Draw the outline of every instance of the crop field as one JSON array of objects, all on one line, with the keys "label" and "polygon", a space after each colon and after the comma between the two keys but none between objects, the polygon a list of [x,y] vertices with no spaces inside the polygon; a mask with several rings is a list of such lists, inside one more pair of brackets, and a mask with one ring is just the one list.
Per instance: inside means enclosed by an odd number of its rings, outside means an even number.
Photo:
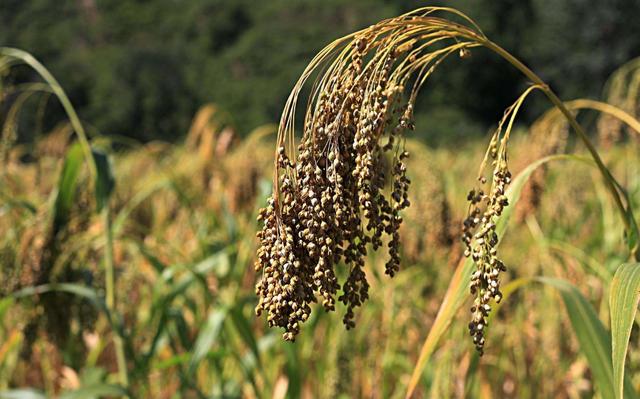
[{"label": "crop field", "polygon": [[[297,83],[292,81],[280,122],[240,131],[232,115],[214,102],[201,106],[178,142],[152,140],[142,143],[119,136],[100,134],[81,118],[57,78],[29,52],[0,46],[0,391],[0,398],[577,398],[632,398],[640,396],[640,340],[636,311],[640,297],[640,58],[624,63],[609,76],[599,99],[561,99],[537,74],[483,34],[471,19],[453,9],[425,8],[381,22],[330,43],[313,58]],[[421,139],[422,119],[412,117],[417,98],[429,89],[429,77],[447,72],[441,61],[463,63],[482,46],[526,77],[529,84],[504,106],[505,111],[485,134],[437,145]],[[63,110],[66,118],[44,132],[41,121],[50,102]],[[533,96],[547,105],[531,124],[517,120]],[[21,68],[33,71],[33,80],[14,85],[10,77]],[[25,126],[33,131],[30,140],[18,139]]]}]

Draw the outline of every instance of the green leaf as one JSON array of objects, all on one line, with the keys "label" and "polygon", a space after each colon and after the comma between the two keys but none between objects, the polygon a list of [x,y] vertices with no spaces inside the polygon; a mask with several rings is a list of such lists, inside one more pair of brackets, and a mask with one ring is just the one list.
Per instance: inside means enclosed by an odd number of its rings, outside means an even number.
[{"label": "green leaf", "polygon": [[14,299],[10,296],[8,296],[8,297],[0,299],[0,320],[3,320],[6,312],[9,310],[14,303]]},{"label": "green leaf", "polygon": [[[70,210],[74,203],[79,174],[84,161],[84,155],[82,147],[78,142],[71,146],[67,152],[61,173],[53,211],[54,231],[59,231],[68,221]],[[111,162],[107,154],[101,150],[92,147],[92,154],[96,167],[95,193],[97,210],[100,211],[106,205],[111,194],[115,186],[115,181]]]},{"label": "green leaf", "polygon": [[192,356],[189,365],[190,374],[194,372],[199,362],[206,356],[210,349],[215,343],[221,331],[228,312],[227,308],[224,307],[220,309],[216,309],[211,311],[204,326],[198,335],[192,351]]},{"label": "green leaf", "polygon": [[6,212],[12,209],[23,209],[34,215],[37,213],[37,209],[34,204],[26,200],[14,198],[8,198],[2,193],[0,193],[0,197],[1,196],[4,203],[0,208],[0,212]]},{"label": "green leaf", "polygon": [[282,342],[285,352],[286,357],[285,370],[289,383],[287,394],[287,398],[297,398],[301,397],[303,376],[303,368],[300,363],[299,356],[297,352],[297,347],[293,344],[289,342]]},{"label": "green leaf", "polygon": [[[169,320],[169,310],[174,299],[184,294],[189,288],[194,281],[199,281],[208,273],[213,270],[225,266],[229,261],[228,256],[225,251],[221,251],[212,255],[193,266],[175,265],[168,267],[162,264],[157,264],[158,268],[162,268],[160,283],[156,287],[149,317],[146,323],[149,327],[153,321],[158,320],[158,324],[150,346],[148,350],[143,357],[141,365],[144,369],[152,359]],[[176,279],[176,274],[182,269],[186,269],[187,273]]]},{"label": "green leaf", "polygon": [[118,397],[127,396],[127,391],[118,385],[101,383],[84,387],[76,390],[63,393],[59,398],[62,399],[90,399],[106,397]]},{"label": "green leaf", "polygon": [[53,291],[66,292],[88,299],[95,302],[99,302],[100,299],[94,290],[88,287],[72,283],[52,283],[50,284],[45,284],[37,286],[27,287],[14,292],[11,296],[17,298],[40,294]]},{"label": "green leaf", "polygon": [[38,391],[30,389],[15,389],[17,390],[4,391],[0,392],[0,399],[46,399],[45,395]]},{"label": "green leaf", "polygon": [[167,359],[160,361],[153,365],[154,369],[161,370],[178,365],[186,363],[189,361],[190,357],[188,353],[183,353],[176,355],[172,356]]},{"label": "green leaf", "polygon": [[136,241],[134,243],[137,247],[144,259],[148,261],[154,269],[156,273],[160,274],[167,269],[167,265],[162,262],[158,257],[141,242]]},{"label": "green leaf", "polygon": [[624,264],[618,268],[611,283],[609,301],[611,316],[611,330],[613,375],[615,386],[615,394],[616,398],[622,398],[623,396],[625,362],[631,331],[640,299],[640,263],[634,263],[632,264]]},{"label": "green leaf", "polygon": [[81,386],[84,387],[96,385],[105,383],[107,376],[107,371],[100,367],[84,367],[81,373],[80,378]]},{"label": "green leaf", "polygon": [[254,356],[256,360],[259,367],[261,363],[257,342],[255,338],[250,324],[245,317],[242,311],[242,303],[240,306],[236,306],[232,309],[230,313],[233,324],[240,336],[244,342],[250,349]]},{"label": "green leaf", "polygon": [[97,175],[95,183],[95,192],[97,211],[101,211],[103,207],[107,204],[111,194],[115,186],[115,180],[111,161],[107,154],[100,149],[92,148],[92,154],[95,161]]},{"label": "green leaf", "polygon": [[[586,357],[593,376],[595,386],[603,398],[614,398],[614,381],[611,357],[612,350],[610,337],[592,306],[575,286],[564,280],[552,278],[539,277],[537,280],[559,290],[572,326],[578,340],[581,351]],[[629,381],[625,379],[624,386],[625,398],[635,398],[636,394]]]},{"label": "green leaf", "polygon": [[84,161],[82,148],[79,143],[74,143],[67,151],[59,180],[54,204],[53,215],[54,231],[59,231],[68,221],[70,210],[74,203],[79,174]]},{"label": "green leaf", "polygon": [[45,284],[37,286],[27,287],[11,293],[11,297],[16,298],[21,298],[36,295],[38,295],[49,292],[64,292],[78,296],[88,300],[100,310],[104,311],[109,317],[109,313],[104,302],[103,298],[99,296],[93,289],[79,284],[71,283],[53,283],[49,284]]}]

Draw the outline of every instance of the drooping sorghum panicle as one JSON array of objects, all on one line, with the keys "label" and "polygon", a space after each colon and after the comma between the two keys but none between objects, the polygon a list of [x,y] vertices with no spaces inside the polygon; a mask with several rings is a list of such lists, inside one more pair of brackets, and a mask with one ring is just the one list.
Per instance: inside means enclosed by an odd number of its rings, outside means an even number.
[{"label": "drooping sorghum panicle", "polygon": [[[491,307],[491,301],[500,302],[502,298],[499,276],[500,272],[506,271],[506,265],[499,259],[497,249],[499,238],[496,231],[497,224],[505,208],[509,203],[506,192],[512,177],[508,165],[508,159],[507,148],[510,134],[516,115],[526,96],[539,86],[530,86],[518,99],[512,106],[507,109],[493,136],[481,167],[478,179],[480,185],[469,192],[467,199],[470,204],[467,217],[464,221],[462,239],[466,247],[465,256],[471,257],[476,266],[476,270],[472,273],[470,281],[470,292],[475,297],[471,310],[472,316],[468,327],[477,350],[482,356],[485,340],[484,336]],[[489,181],[484,174],[484,168],[487,160],[491,160],[493,171],[488,188]],[[503,127],[508,118],[509,122],[503,132]]]},{"label": "drooping sorghum panicle", "polygon": [[[311,310],[308,304],[315,300],[312,289],[311,276],[308,272],[307,265],[301,262],[305,254],[305,248],[297,244],[294,228],[299,226],[297,215],[301,204],[294,199],[295,194],[292,181],[286,174],[281,181],[281,192],[283,196],[282,209],[278,212],[279,218],[276,218],[276,207],[281,205],[273,197],[269,199],[267,208],[261,209],[259,217],[264,223],[263,230],[257,234],[261,242],[256,263],[263,272],[263,277],[257,284],[256,289],[259,296],[259,302],[256,310],[258,314],[263,310],[268,311],[268,321],[270,325],[286,328],[285,339],[292,339],[299,330],[299,324],[307,319]],[[293,167],[282,150],[278,155],[278,167],[283,168]]]},{"label": "drooping sorghum panicle", "polygon": [[[475,26],[470,27],[433,15],[439,12],[449,13],[471,22],[456,11],[440,8],[425,8],[399,17],[387,20],[335,41],[320,52],[303,73],[286,103],[279,129],[273,194],[260,216],[265,226],[258,234],[260,245],[255,269],[262,274],[256,288],[259,298],[256,313],[266,312],[269,325],[285,329],[284,338],[292,341],[311,312],[310,304],[320,298],[327,312],[336,309],[336,298],[347,307],[343,322],[348,329],[354,326],[355,309],[367,299],[369,287],[364,269],[366,251],[388,245],[388,260],[385,266],[385,273],[392,277],[400,267],[399,231],[402,221],[401,211],[409,206],[406,160],[409,155],[404,146],[404,131],[413,129],[413,106],[418,91],[440,62],[450,54],[466,55],[483,35]],[[297,98],[305,82],[317,70],[321,70],[314,84],[305,114],[302,138],[296,143],[294,131]],[[341,268],[347,277],[341,285],[338,280]],[[390,158],[390,168],[383,167]]]},{"label": "drooping sorghum panicle", "polygon": [[[399,226],[402,220],[398,213],[408,205],[407,192],[409,183],[404,162],[409,153],[399,148],[402,131],[411,126],[409,107],[405,106],[394,127],[389,125],[398,104],[394,97],[397,87],[388,88],[388,78],[395,55],[388,51],[379,70],[371,69],[377,84],[372,86],[367,73],[361,74],[365,39],[356,39],[354,43],[353,62],[343,76],[332,76],[319,96],[315,116],[307,121],[305,134],[298,148],[298,156],[295,162],[290,161],[283,145],[278,150],[278,190],[262,214],[266,224],[259,236],[261,243],[257,268],[265,274],[256,287],[260,298],[257,311],[267,310],[270,325],[286,328],[284,339],[293,340],[299,329],[299,324],[307,318],[310,310],[309,305],[318,296],[327,312],[335,309],[335,298],[340,287],[343,293],[337,298],[348,308],[343,320],[348,329],[354,326],[354,309],[367,299],[369,286],[363,269],[368,243],[375,250],[383,245],[383,234],[390,235],[389,249],[390,259],[386,267],[387,274],[393,275],[399,268]],[[384,195],[385,181],[382,153],[393,151],[392,190],[388,198]],[[341,287],[337,280],[336,266],[343,260],[349,275]],[[384,146],[380,143],[382,135],[387,136]]]},{"label": "drooping sorghum panicle", "polygon": [[472,319],[468,326],[477,349],[482,354],[484,343],[484,330],[487,325],[487,318],[491,309],[490,302],[494,300],[499,303],[502,297],[500,289],[499,273],[507,269],[497,255],[498,237],[496,231],[496,221],[501,215],[508,202],[505,192],[507,187],[511,180],[511,174],[507,168],[505,163],[494,170],[492,187],[488,195],[480,188],[471,191],[468,196],[472,210],[464,223],[463,238],[467,248],[465,252],[465,256],[471,256],[476,265],[476,269],[471,276],[470,288],[471,294],[475,296],[474,303],[471,309]]}]

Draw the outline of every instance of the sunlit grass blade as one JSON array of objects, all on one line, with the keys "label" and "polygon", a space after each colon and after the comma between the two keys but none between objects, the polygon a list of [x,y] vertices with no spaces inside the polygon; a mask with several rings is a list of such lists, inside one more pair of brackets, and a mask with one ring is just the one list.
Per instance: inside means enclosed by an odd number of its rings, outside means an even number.
[{"label": "sunlit grass blade", "polygon": [[34,215],[37,213],[37,209],[35,205],[28,201],[21,199],[7,197],[5,193],[0,193],[0,197],[4,203],[0,207],[0,212],[6,212],[13,209],[23,209],[32,215]]},{"label": "sunlit grass blade", "polygon": [[634,263],[630,264],[624,264],[617,270],[611,283],[609,302],[611,314],[611,330],[613,375],[615,387],[615,397],[619,399],[623,397],[624,389],[624,374],[626,357],[631,331],[640,299],[640,263]]},{"label": "sunlit grass blade", "polygon": [[7,311],[14,305],[14,300],[11,296],[4,298],[0,299],[0,320],[3,320]]},{"label": "sunlit grass blade", "polygon": [[3,333],[4,337],[3,341],[0,345],[0,381],[7,381],[14,371],[19,358],[23,343],[25,338],[21,328],[17,328],[7,332]]},{"label": "sunlit grass blade", "polygon": [[200,331],[194,345],[191,358],[189,362],[189,369],[190,373],[194,373],[199,363],[207,354],[217,340],[219,336],[228,313],[228,309],[224,308],[215,309],[210,312],[206,322],[202,329]]},{"label": "sunlit grass blade", "polygon": [[127,392],[121,386],[110,384],[97,384],[92,386],[83,387],[73,391],[66,392],[58,397],[61,399],[79,399],[113,397],[119,397],[126,396]]},{"label": "sunlit grass blade", "polygon": [[26,287],[15,292],[10,295],[14,298],[20,298],[43,294],[49,292],[65,292],[88,300],[100,310],[104,311],[108,315],[109,313],[103,299],[92,289],[88,287],[73,283],[53,283],[36,286]]},{"label": "sunlit grass blade", "polygon": [[411,398],[428,360],[435,350],[436,346],[468,294],[468,287],[470,276],[474,266],[472,260],[464,259],[459,264],[452,278],[435,320],[421,349],[420,356],[412,374],[406,397]]},{"label": "sunlit grass blade", "polygon": [[12,390],[0,392],[0,399],[46,399],[46,396],[42,393],[38,391],[30,389],[16,389]]},{"label": "sunlit grass blade", "polygon": [[[222,251],[214,254],[193,266],[175,265],[168,268],[150,254],[144,255],[153,262],[151,262],[158,271],[163,270],[161,277],[163,284],[159,285],[158,291],[154,295],[149,316],[145,323],[147,329],[153,328],[155,332],[148,349],[142,359],[141,368],[144,369],[148,368],[149,364],[156,354],[157,347],[167,327],[169,319],[169,310],[173,301],[178,297],[184,294],[194,282],[202,280],[202,276],[217,268],[228,266],[228,256],[226,251]],[[178,279],[174,279],[180,268],[185,268],[189,273],[182,276]],[[206,352],[199,357],[201,358],[205,356]]]},{"label": "sunlit grass blade", "polygon": [[96,171],[96,165],[85,130],[75,109],[62,87],[52,74],[36,59],[31,54],[19,49],[7,47],[0,47],[0,54],[8,59],[7,61],[13,64],[25,63],[35,70],[46,82],[57,97],[63,107],[76,134],[92,173],[95,177]]},{"label": "sunlit grass blade", "polygon": [[295,347],[287,343],[284,343],[284,349],[286,356],[285,371],[289,382],[287,394],[287,398],[296,398],[300,397],[302,390],[303,372],[300,367],[299,355]]},{"label": "sunlit grass blade", "polygon": [[254,356],[258,366],[261,367],[261,360],[257,342],[249,322],[242,312],[243,308],[243,303],[241,302],[239,306],[232,308],[230,312],[231,319],[238,333],[253,355]]}]

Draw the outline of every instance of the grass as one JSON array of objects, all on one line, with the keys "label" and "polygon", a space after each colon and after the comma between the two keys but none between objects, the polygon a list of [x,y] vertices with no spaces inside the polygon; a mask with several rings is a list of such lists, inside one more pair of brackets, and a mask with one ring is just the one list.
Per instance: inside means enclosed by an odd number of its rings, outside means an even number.
[{"label": "grass", "polygon": [[[59,129],[55,140],[19,145],[4,135],[0,214],[0,397],[287,397],[585,397],[634,397],[640,385],[640,353],[636,337],[637,263],[626,263],[631,249],[626,246],[616,198],[609,195],[611,181],[600,178],[603,168],[618,179],[617,195],[630,208],[640,206],[640,142],[634,131],[638,111],[629,105],[637,84],[621,85],[633,68],[625,65],[614,77],[601,102],[572,101],[562,107],[622,117],[630,127],[628,137],[601,133],[612,124],[586,123],[580,127],[587,138],[597,136],[610,144],[598,152],[601,165],[587,157],[592,148],[571,140],[560,145],[531,141],[528,137],[538,129],[561,132],[563,120],[548,114],[530,128],[514,125],[508,151],[514,177],[507,194],[511,201],[497,225],[502,260],[510,267],[503,278],[503,299],[490,316],[484,356],[479,357],[468,337],[468,283],[474,267],[456,238],[467,207],[464,200],[486,147],[484,142],[469,142],[462,146],[429,148],[408,138],[406,146],[412,154],[407,172],[413,183],[401,237],[402,265],[394,279],[385,277],[387,255],[369,251],[364,263],[370,287],[369,300],[355,315],[358,327],[347,332],[337,319],[316,306],[293,344],[282,340],[280,332],[254,316],[256,273],[252,266],[256,248],[257,213],[272,190],[273,148],[286,137],[271,126],[261,127],[239,139],[225,116],[210,104],[198,114],[183,144],[149,143],[144,145],[116,146],[105,137],[83,137],[74,112],[69,113],[77,140],[67,140],[69,130]],[[24,53],[7,52],[0,65],[22,60],[37,68],[48,84],[35,91],[65,101],[64,93],[41,65]],[[5,118],[3,131],[16,133],[21,126],[17,117]],[[532,145],[540,147],[538,155],[531,157]],[[345,280],[347,274],[338,268],[338,279]],[[540,179],[533,178],[542,167],[546,171]],[[575,123],[589,120],[570,114]]]}]

